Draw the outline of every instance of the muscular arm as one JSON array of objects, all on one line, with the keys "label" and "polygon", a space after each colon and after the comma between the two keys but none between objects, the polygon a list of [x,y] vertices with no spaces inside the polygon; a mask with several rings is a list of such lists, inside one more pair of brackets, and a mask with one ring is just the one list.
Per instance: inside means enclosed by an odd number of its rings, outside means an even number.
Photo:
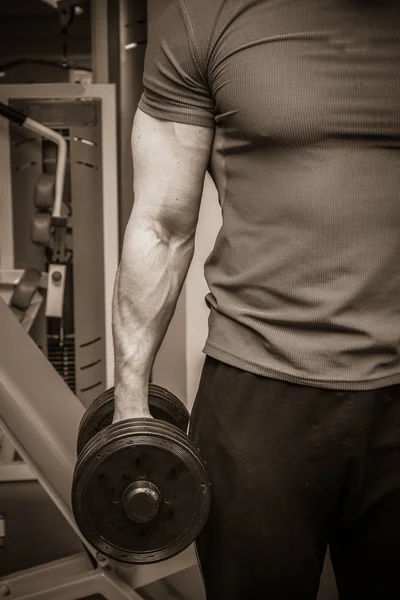
[{"label": "muscular arm", "polygon": [[121,259],[115,283],[113,303],[113,328],[115,359],[115,410],[114,421],[132,417],[148,415],[148,381],[154,360],[171,320],[194,253],[194,239],[198,218],[205,174],[210,154],[214,132],[212,128],[201,127],[156,119],[138,110],[135,117],[132,135],[132,148],[134,171],[134,206],[126,229]]}]

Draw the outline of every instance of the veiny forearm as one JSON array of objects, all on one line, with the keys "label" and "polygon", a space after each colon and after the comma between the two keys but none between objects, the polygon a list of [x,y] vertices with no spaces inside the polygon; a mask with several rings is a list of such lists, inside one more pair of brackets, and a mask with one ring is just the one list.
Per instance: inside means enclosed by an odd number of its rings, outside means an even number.
[{"label": "veiny forearm", "polygon": [[148,411],[148,383],[153,363],[171,320],[194,253],[194,239],[184,240],[158,235],[151,227],[137,226],[130,229],[129,242],[125,242],[115,284],[113,303],[113,329],[115,360],[115,392],[116,414],[131,411],[139,415]]}]

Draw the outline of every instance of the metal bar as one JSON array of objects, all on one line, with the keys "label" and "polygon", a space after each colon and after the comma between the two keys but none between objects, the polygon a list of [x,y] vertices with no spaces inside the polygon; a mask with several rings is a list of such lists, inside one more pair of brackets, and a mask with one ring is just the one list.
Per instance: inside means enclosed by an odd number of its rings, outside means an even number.
[{"label": "metal bar", "polygon": [[25,464],[21,461],[14,461],[7,464],[0,464],[0,483],[10,482],[31,481],[37,480],[35,476]]},{"label": "metal bar", "polygon": [[15,455],[15,450],[10,441],[0,430],[0,469],[4,465],[12,463]]},{"label": "metal bar", "polygon": [[13,594],[22,595],[41,587],[46,587],[53,586],[62,579],[66,579],[78,576],[93,570],[93,566],[86,553],[82,552],[71,556],[20,571],[12,575],[0,579],[0,584],[6,585],[12,590]]},{"label": "metal bar", "polygon": [[36,463],[32,461],[30,455],[26,452],[25,448],[13,434],[6,424],[7,423],[0,417],[0,428],[7,436],[29,469],[35,476],[56,506],[78,536],[95,558],[97,552],[91,548],[77,527],[70,508],[70,502],[65,500],[60,494],[50,479],[45,477],[44,473]]},{"label": "metal bar", "polygon": [[13,122],[38,134],[44,138],[54,142],[57,146],[58,150],[56,169],[55,196],[54,203],[52,209],[52,216],[55,221],[60,220],[65,220],[62,216],[61,212],[67,159],[67,143],[63,136],[52,129],[28,117],[23,113],[1,102],[0,103],[0,115]]},{"label": "metal bar", "polygon": [[41,124],[28,117],[27,117],[22,126],[55,143],[58,149],[55,179],[55,197],[52,212],[52,218],[62,218],[61,214],[65,175],[67,159],[67,143],[63,136],[52,129]]},{"label": "metal bar", "polygon": [[[24,330],[0,297],[0,328],[3,342],[0,346],[0,428],[7,436],[18,453],[52,499],[73,529],[92,554],[97,555],[80,533],[72,516],[71,499],[72,476],[76,460],[76,441],[79,424],[84,412],[83,406],[51,365],[32,339]],[[20,377],[22,366],[24,377]]]},{"label": "metal bar", "polygon": [[120,564],[116,565],[116,572],[134,589],[142,588],[154,582],[165,578],[194,566],[198,564],[194,547],[193,545],[177,556],[166,561],[152,564],[132,566],[127,566]]},{"label": "metal bar", "polygon": [[94,569],[87,556],[81,554],[48,564],[24,571],[9,578],[0,579],[0,584],[4,589],[9,591],[9,595],[15,600],[78,600],[91,594],[100,594],[108,600],[142,600],[141,596],[137,593],[117,575],[111,571],[104,571],[100,568]]}]

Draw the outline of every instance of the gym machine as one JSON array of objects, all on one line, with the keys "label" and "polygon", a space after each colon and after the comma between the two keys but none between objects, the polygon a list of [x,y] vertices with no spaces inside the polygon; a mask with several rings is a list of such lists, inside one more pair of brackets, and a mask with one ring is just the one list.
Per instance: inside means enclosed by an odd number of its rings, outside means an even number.
[{"label": "gym machine", "polygon": [[[9,130],[3,126],[0,135],[1,154],[6,164],[2,164],[5,201],[2,205],[1,266],[3,289],[0,300],[0,322],[4,342],[0,349],[0,429],[32,475],[37,478],[83,543],[84,551],[79,555],[19,573],[0,581],[0,598],[9,595],[18,600],[57,598],[61,600],[75,600],[96,592],[109,599],[141,598],[134,590],[196,564],[193,548],[189,547],[172,560],[145,566],[128,566],[107,558],[92,546],[77,528],[71,509],[72,477],[76,460],[76,441],[85,410],[105,387],[109,387],[112,381],[111,292],[118,259],[116,237],[117,211],[115,168],[115,146],[114,99],[112,86],[74,86],[62,84],[54,86],[2,86],[0,100],[14,109],[28,114],[28,118],[55,130],[59,146],[67,149],[66,175],[62,193],[53,148],[12,126]],[[67,333],[63,321],[69,293],[72,305],[71,332],[74,336],[74,380],[56,362],[52,364],[49,340],[56,338],[63,350]],[[88,349],[102,341],[104,359],[92,366],[103,369],[104,377],[100,385],[82,387],[82,372]],[[32,286],[28,266],[38,275],[29,306],[22,309],[16,292],[23,291],[24,283]],[[68,261],[80,247],[89,255],[87,261],[75,260],[76,268],[71,275],[72,291],[68,292]],[[48,224],[58,225],[65,235],[56,237],[56,243],[48,244]],[[79,187],[72,196],[80,200],[71,207],[65,206],[74,185]],[[85,124],[75,122],[77,105],[87,120]],[[69,178],[67,172],[80,167],[91,169]],[[87,127],[98,124],[97,136],[88,134]],[[100,232],[94,242],[88,235],[96,227]],[[87,148],[97,150],[97,166]],[[58,319],[52,329],[46,321],[53,318]],[[103,324],[103,336],[98,335],[98,322]],[[15,207],[14,196],[20,196],[20,204]],[[55,305],[58,311],[55,317],[50,315]],[[96,186],[99,176],[103,194]],[[52,265],[59,275],[52,278]],[[65,123],[66,113],[73,123]],[[86,345],[84,335],[93,342]],[[102,246],[96,245],[96,240],[102,239]],[[82,152],[74,155],[72,147]],[[48,295],[43,303],[43,290]],[[79,286],[73,285],[79,276]]]},{"label": "gym machine", "polygon": [[[81,540],[85,549],[81,554],[15,574],[0,581],[0,598],[9,595],[15,600],[78,600],[92,594],[100,594],[108,600],[139,600],[140,596],[135,590],[173,574],[196,564],[196,559],[192,545],[172,560],[143,565],[127,565],[106,558],[91,546],[77,528],[72,512],[71,493],[76,457],[76,442],[81,421],[85,413],[83,406],[24,329],[4,301],[0,298],[0,325],[5,343],[0,345],[0,428],[11,441],[13,446],[51,498]],[[9,352],[9,343],[14,348]]]},{"label": "gym machine", "polygon": [[[111,296],[118,259],[116,157],[115,91],[112,85],[59,85],[20,85],[0,86],[0,101],[3,106],[3,116],[0,120],[0,173],[3,194],[0,209],[0,294],[18,315],[25,329],[86,408],[105,389],[111,385],[113,378],[113,353],[111,329]],[[15,452],[2,435],[0,454],[0,480],[23,480],[31,477],[23,462],[14,460]],[[18,117],[23,112],[27,118]]]},{"label": "gym machine", "polygon": [[[56,283],[51,272],[52,266],[57,265],[57,272],[65,271],[63,311],[62,318],[45,314],[45,306],[39,311],[29,333],[86,407],[113,382],[113,356],[110,313],[113,282],[118,263],[117,202],[115,124],[115,103],[113,86],[59,84],[55,85],[30,85],[0,86],[0,102],[28,116],[27,122],[35,122],[54,132],[54,137],[64,149],[66,161],[59,152],[56,160],[56,144],[36,132],[0,118],[0,172],[3,188],[0,228],[0,268],[3,275],[2,289],[8,282],[4,280],[6,269],[26,270],[30,268],[49,275],[50,286],[46,296],[54,297]],[[55,227],[53,236],[49,237],[49,224],[56,218],[66,220],[66,227]],[[57,163],[59,172],[54,172]],[[61,170],[64,166],[65,178]]]}]

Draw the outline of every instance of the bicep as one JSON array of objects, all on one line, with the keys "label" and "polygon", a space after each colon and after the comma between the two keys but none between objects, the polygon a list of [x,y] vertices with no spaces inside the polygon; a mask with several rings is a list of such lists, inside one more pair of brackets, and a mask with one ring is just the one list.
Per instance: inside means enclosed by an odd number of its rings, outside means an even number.
[{"label": "bicep", "polygon": [[134,202],[130,222],[141,221],[178,237],[189,238],[194,235],[197,223],[205,175],[210,156],[214,133],[213,128],[168,121],[152,117],[139,109],[135,116],[132,134],[132,148],[134,179]]}]

